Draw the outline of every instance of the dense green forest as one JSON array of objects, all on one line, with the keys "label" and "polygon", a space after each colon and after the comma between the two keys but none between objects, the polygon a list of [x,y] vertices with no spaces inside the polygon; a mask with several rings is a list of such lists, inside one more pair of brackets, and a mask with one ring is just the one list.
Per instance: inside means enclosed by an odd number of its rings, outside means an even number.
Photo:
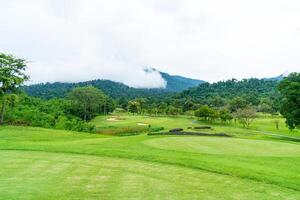
[{"label": "dense green forest", "polygon": [[59,82],[51,83],[46,83],[36,84],[28,86],[23,86],[21,89],[31,96],[37,97],[45,99],[58,98],[62,98],[66,97],[67,93],[73,89],[77,87],[92,86],[101,90],[111,97],[116,99],[124,97],[130,99],[141,97],[158,97],[166,95],[171,93],[170,91],[162,89],[140,89],[129,87],[124,84],[108,80],[94,80],[90,81],[75,83],[63,83]]},{"label": "dense green forest", "polygon": [[68,100],[63,99],[59,99],[43,100],[38,98],[32,97],[22,94],[14,96],[14,100],[12,102],[12,98],[6,100],[7,107],[4,120],[6,124],[17,125],[24,125],[40,127],[60,129],[79,131],[89,132],[93,132],[94,128],[93,126],[85,122],[77,115],[72,106],[72,102]]},{"label": "dense green forest", "polygon": [[231,102],[235,100],[241,99],[241,101],[245,101],[245,103],[254,106],[260,107],[260,109],[267,110],[275,112],[279,110],[281,97],[277,88],[279,82],[277,81],[268,80],[251,78],[252,79],[244,79],[240,81],[235,79],[213,83],[212,84],[204,83],[196,87],[186,90],[181,93],[174,96],[175,99],[189,99],[196,103],[205,104],[214,107],[222,107]]},{"label": "dense green forest", "polygon": [[216,107],[220,107],[225,106],[228,102],[236,97],[240,97],[249,103],[255,106],[261,105],[262,107],[271,106],[274,111],[279,111],[279,102],[280,96],[277,89],[278,81],[265,80],[261,79],[245,79],[240,81],[234,80],[223,81],[211,84],[209,83],[203,83],[196,87],[185,90],[181,93],[177,93],[162,89],[138,89],[129,87],[121,83],[105,80],[99,80],[77,83],[49,83],[21,87],[28,95],[45,99],[58,98],[64,98],[73,88],[87,86],[92,86],[101,90],[110,97],[119,102],[119,106],[125,108],[124,103],[135,99],[142,98],[147,99],[147,102],[157,104],[165,103],[172,106],[181,107],[185,111],[192,108],[192,104],[204,104]]},{"label": "dense green forest", "polygon": [[[181,92],[186,89],[197,86],[202,83],[204,83],[204,81],[177,76],[169,75],[168,73],[160,72],[154,69],[147,69],[152,71],[155,70],[155,72],[160,73],[162,77],[166,82],[166,87],[164,88],[144,89],[146,88],[136,88],[130,87],[122,83],[112,81],[108,80],[95,80],[76,83],[65,83],[61,82],[49,83],[45,83],[35,84],[27,86],[23,86],[22,88],[25,92],[31,96],[37,97],[45,99],[58,98],[64,98],[68,92],[77,87],[92,86],[101,90],[105,92],[109,96],[115,99],[124,97],[128,99],[132,99],[140,97],[153,97],[160,98],[172,93]],[[144,71],[147,73],[147,70]]]}]

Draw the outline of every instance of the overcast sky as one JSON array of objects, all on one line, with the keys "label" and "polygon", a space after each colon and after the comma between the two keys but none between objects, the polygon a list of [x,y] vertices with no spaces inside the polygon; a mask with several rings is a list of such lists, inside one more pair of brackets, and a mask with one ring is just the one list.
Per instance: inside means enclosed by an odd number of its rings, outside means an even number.
[{"label": "overcast sky", "polygon": [[123,82],[132,86],[144,86],[148,87],[163,86],[164,82],[157,73],[145,74],[143,68],[148,66],[166,72],[204,80],[212,82],[231,78],[268,77],[276,76],[286,71],[300,71],[300,0],[167,0],[0,0],[0,51],[17,55],[30,61],[28,71],[33,82],[60,81],[80,81],[101,78]]}]

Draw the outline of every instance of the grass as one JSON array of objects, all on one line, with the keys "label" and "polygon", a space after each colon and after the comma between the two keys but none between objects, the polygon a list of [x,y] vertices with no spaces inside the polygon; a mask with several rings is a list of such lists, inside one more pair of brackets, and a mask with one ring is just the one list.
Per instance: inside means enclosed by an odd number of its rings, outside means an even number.
[{"label": "grass", "polygon": [[[286,140],[277,140],[256,131],[258,129],[264,131],[273,131],[271,125],[265,125],[263,117],[249,130],[231,125],[214,124],[212,132],[223,132],[230,133],[236,137],[230,138],[183,136],[148,136],[144,134],[126,137],[80,133],[37,128],[5,126],[0,127],[0,199],[173,199],[296,199],[300,199],[300,143]],[[151,124],[151,128],[163,126],[167,130],[173,128],[185,128],[205,123],[186,117],[162,117],[124,116],[124,120],[111,122],[107,120],[108,116],[101,116],[92,121],[101,129],[117,127],[139,127],[138,123]],[[289,135],[291,133],[279,133]]]},{"label": "grass", "polygon": [[[94,119],[91,123],[95,124],[97,128],[99,133],[105,133],[109,132],[113,135],[117,135],[120,133],[128,133],[128,129],[134,132],[144,132],[149,130],[149,124],[150,126],[150,130],[153,129],[153,130],[161,128],[164,128],[164,130],[168,130],[178,126],[186,129],[191,126],[192,126],[192,122],[191,117],[182,116],[172,117],[164,117],[133,115],[125,115],[117,116],[114,115],[110,116],[99,116]],[[116,118],[120,120],[113,121],[109,120],[113,118]]]},{"label": "grass", "polygon": [[[252,139],[255,135],[259,137],[266,136],[270,133],[286,136],[296,137],[300,137],[300,131],[291,131],[286,127],[285,122],[283,118],[279,116],[273,116],[260,114],[258,118],[254,120],[249,129],[245,129],[240,124],[232,122],[227,124],[221,123],[210,123],[203,121],[199,121],[191,116],[176,116],[172,117],[168,116],[152,116],[130,115],[118,114],[120,115],[104,116],[100,116],[95,118],[92,122],[97,128],[99,133],[106,134],[115,135],[119,135],[123,133],[141,133],[147,131],[149,131],[148,126],[141,126],[138,124],[150,124],[152,129],[163,128],[160,132],[165,132],[171,129],[176,128],[182,128],[186,131],[204,132],[211,133],[224,133],[235,136],[240,137],[248,138],[250,136]],[[211,125],[213,128],[213,130],[200,130],[188,129],[200,125]],[[120,118],[120,120],[114,121],[109,121],[112,117]],[[275,121],[278,121],[279,125],[279,130],[276,129]]]}]

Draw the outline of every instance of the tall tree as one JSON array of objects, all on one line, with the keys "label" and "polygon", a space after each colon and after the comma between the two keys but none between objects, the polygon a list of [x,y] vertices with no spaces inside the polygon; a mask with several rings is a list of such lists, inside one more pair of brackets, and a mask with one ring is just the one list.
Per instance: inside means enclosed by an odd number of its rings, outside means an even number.
[{"label": "tall tree", "polygon": [[6,105],[9,99],[7,96],[9,94],[15,92],[17,88],[21,85],[27,80],[30,78],[25,73],[25,71],[27,62],[23,59],[17,58],[15,56],[2,53],[0,53],[0,97],[1,101],[0,118],[0,124],[3,124]]},{"label": "tall tree", "polygon": [[108,97],[100,90],[91,86],[88,86],[84,87],[79,87],[74,89],[68,94],[68,98],[72,101],[72,110],[85,121],[89,120],[90,119],[94,116],[98,114],[101,114],[101,110],[106,103]]},{"label": "tall tree", "polygon": [[283,99],[282,105],[280,111],[282,115],[286,118],[286,122],[288,126],[291,130],[300,127],[300,73],[292,73],[279,84],[278,88],[284,98]]},{"label": "tall tree", "polygon": [[243,109],[247,107],[248,106],[249,106],[248,102],[242,97],[238,96],[234,98],[230,101],[229,108],[232,111],[230,112],[235,112],[239,109]]},{"label": "tall tree", "polygon": [[128,104],[128,108],[127,108],[129,112],[134,114],[139,112],[141,107],[140,102],[133,100],[131,101],[129,101]]},{"label": "tall tree", "polygon": [[204,105],[200,107],[195,111],[195,116],[199,118],[204,118],[205,121],[209,119],[209,117],[211,117],[213,115],[214,111],[213,109],[206,105]]},{"label": "tall tree", "polygon": [[242,109],[238,109],[234,114],[233,112],[234,117],[242,124],[244,128],[249,128],[250,125],[256,117],[256,111],[255,109],[251,107],[249,107]]}]

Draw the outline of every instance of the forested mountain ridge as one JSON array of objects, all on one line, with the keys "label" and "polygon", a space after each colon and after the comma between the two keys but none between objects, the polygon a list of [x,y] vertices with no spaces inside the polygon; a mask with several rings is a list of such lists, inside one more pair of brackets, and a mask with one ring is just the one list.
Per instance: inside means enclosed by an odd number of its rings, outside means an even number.
[{"label": "forested mountain ridge", "polygon": [[197,86],[200,84],[204,83],[206,81],[194,79],[188,78],[182,76],[174,75],[169,75],[168,73],[160,72],[161,75],[163,79],[167,82],[166,89],[167,90],[173,92],[180,92],[189,88]]},{"label": "forested mountain ridge", "polygon": [[181,92],[186,89],[196,86],[205,82],[200,80],[192,79],[180,76],[174,76],[167,73],[161,72],[151,68],[150,70],[154,70],[158,72],[166,82],[166,88],[153,88],[149,89],[145,88],[136,88],[130,87],[122,83],[117,82],[109,80],[101,80],[101,79],[76,83],[66,83],[62,82],[48,83],[43,83],[26,86],[21,88],[29,95],[46,99],[49,99],[57,97],[61,98],[63,97],[74,88],[80,86],[93,86],[101,90],[108,95],[113,98],[119,98],[124,97],[130,99],[141,97],[153,97],[164,96],[171,93],[176,92]]},{"label": "forested mountain ridge", "polygon": [[112,98],[119,98],[124,97],[127,99],[131,99],[141,97],[151,97],[164,96],[170,93],[170,92],[164,89],[139,89],[130,87],[124,84],[108,80],[102,80],[98,79],[100,80],[95,80],[83,82],[75,83],[65,83],[61,82],[49,83],[43,83],[26,86],[22,87],[21,89],[31,96],[37,97],[45,99],[58,98],[62,98],[74,88],[76,87],[91,86],[102,90],[106,94]]},{"label": "forested mountain ridge", "polygon": [[291,73],[287,71],[283,73],[278,76],[269,78],[264,78],[264,80],[280,81],[281,81]]},{"label": "forested mountain ridge", "polygon": [[61,82],[36,84],[22,87],[23,90],[28,94],[35,97],[39,97],[45,99],[57,98],[62,98],[75,87],[89,86],[93,86],[99,89],[112,98],[121,98],[132,99],[141,97],[150,98],[162,98],[172,94],[178,98],[188,98],[204,103],[212,98],[219,97],[226,99],[231,99],[237,96],[246,96],[249,98],[256,96],[260,98],[263,97],[270,97],[277,94],[276,86],[280,80],[278,77],[284,78],[284,75],[281,75],[276,78],[260,79],[254,78],[239,80],[233,79],[225,81],[221,81],[211,84],[201,80],[192,79],[179,76],[171,75],[155,70],[160,73],[162,77],[166,82],[166,88],[154,88],[150,89],[142,88],[133,88],[121,83],[108,80],[95,80],[76,83],[65,83]]},{"label": "forested mountain ridge", "polygon": [[278,98],[278,93],[277,86],[279,82],[274,80],[268,80],[253,78],[249,79],[244,79],[240,81],[233,79],[225,81],[222,81],[210,84],[211,83],[203,83],[196,87],[188,89],[176,95],[176,98],[192,99],[197,102],[204,104],[208,104],[213,101],[219,98],[226,100],[230,100],[236,97],[243,97],[248,100],[254,104],[258,104],[261,99],[266,98]]}]

